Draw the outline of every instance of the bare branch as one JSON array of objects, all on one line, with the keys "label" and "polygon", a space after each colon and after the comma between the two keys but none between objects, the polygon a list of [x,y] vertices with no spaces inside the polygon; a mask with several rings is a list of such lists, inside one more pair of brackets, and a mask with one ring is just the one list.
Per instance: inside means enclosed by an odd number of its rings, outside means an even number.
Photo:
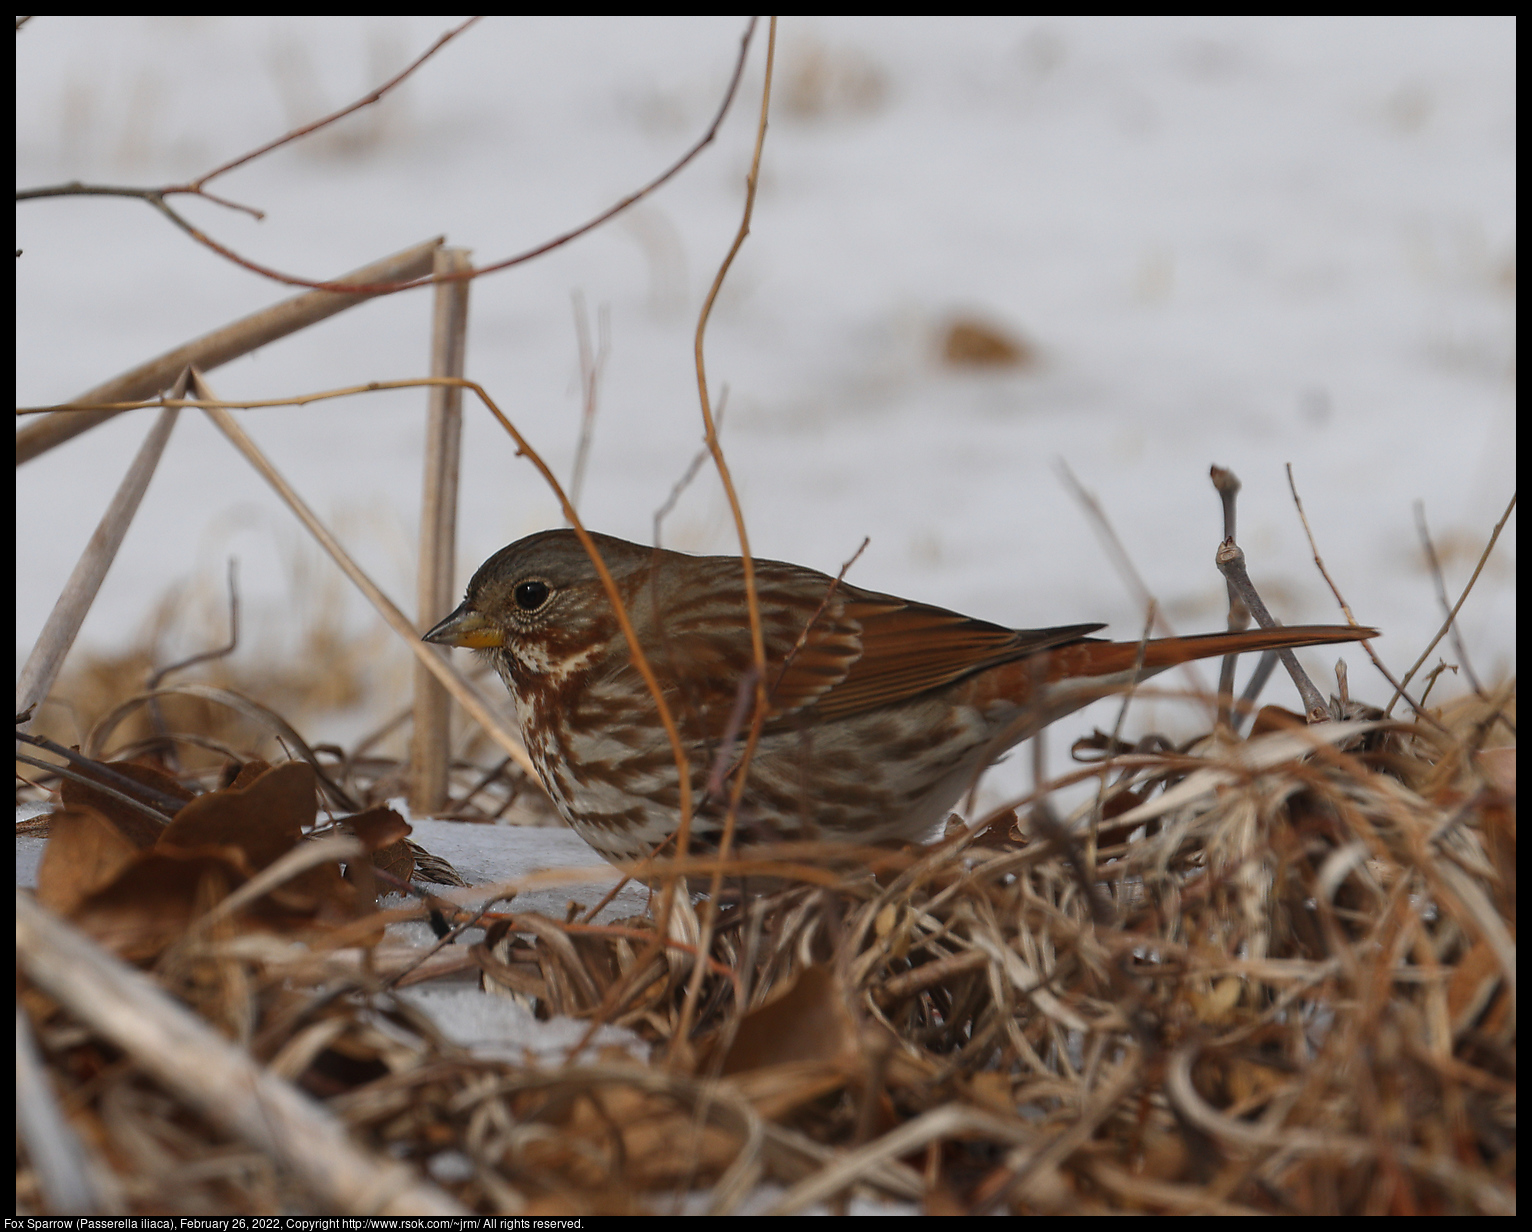
[{"label": "bare branch", "polygon": [[[253,273],[287,285],[346,294],[391,294],[438,282],[467,280],[522,264],[559,247],[599,227],[669,181],[713,141],[738,90],[757,19],[752,17],[742,38],[738,59],[723,99],[708,129],[679,159],[659,175],[586,222],[515,256],[478,268],[447,274],[434,274],[409,281],[382,283],[356,283],[316,281],[285,273],[247,259],[195,227],[168,205],[164,198],[172,192],[206,196],[195,184],[169,186],[158,189],[122,189],[74,184],[47,189],[26,190],[18,194],[18,200],[61,195],[127,196],[145,200],[200,244]],[[208,174],[216,175],[248,159],[253,153]],[[304,134],[301,129],[278,140],[267,149]],[[344,111],[319,123],[332,122]],[[373,100],[369,97],[348,110]]]},{"label": "bare branch", "polygon": [[[1355,625],[1359,623],[1326,568],[1321,556],[1296,489],[1291,464],[1285,466],[1291,494],[1312,552],[1314,561],[1349,623]],[[1369,642],[1363,642],[1362,646],[1376,668],[1396,690],[1395,697],[1404,696],[1418,717],[1435,723],[1414,700],[1407,695],[1373,650]]]},{"label": "bare branch", "polygon": [[1418,531],[1437,592],[1437,596],[1451,631],[1452,641],[1460,663],[1471,687],[1479,696],[1484,697],[1484,691],[1472,667],[1450,604],[1441,565],[1428,529],[1423,501],[1416,501],[1414,509]]},{"label": "bare branch", "polygon": [[1385,710],[1385,715],[1391,712],[1393,706],[1402,695],[1411,678],[1417,673],[1440,641],[1447,633],[1475,584],[1516,504],[1516,494],[1513,493],[1503,515],[1497,523],[1475,568],[1459,599],[1448,614],[1447,619],[1401,682]]},{"label": "bare branch", "polygon": [[[1278,623],[1266,607],[1246,573],[1244,552],[1231,540],[1224,540],[1215,557],[1217,566],[1261,627],[1269,629],[1278,627]],[[1291,650],[1284,649],[1277,652],[1303,698],[1308,721],[1312,723],[1324,721],[1332,717],[1320,694],[1297,661]]]}]

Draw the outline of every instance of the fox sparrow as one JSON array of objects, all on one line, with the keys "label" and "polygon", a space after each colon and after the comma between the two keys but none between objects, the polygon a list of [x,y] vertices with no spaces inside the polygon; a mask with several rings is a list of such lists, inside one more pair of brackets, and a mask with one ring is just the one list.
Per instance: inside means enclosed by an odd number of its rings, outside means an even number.
[{"label": "fox sparrow", "polygon": [[[1348,642],[1377,635],[1375,630],[1345,626],[1298,627],[1119,643],[1088,637],[1100,623],[1016,631],[932,606],[867,591],[791,563],[755,561],[767,664],[768,710],[738,812],[739,835],[812,837],[865,843],[925,837],[990,762],[1063,715],[1177,664],[1227,653]],[[464,603],[425,635],[425,641],[485,651],[509,690],[528,752],[562,817],[597,851],[615,862],[643,857],[679,826],[679,775],[652,695],[636,667],[600,578],[573,530],[533,534],[495,553],[472,577]],[[595,540],[681,733],[693,779],[694,837],[716,843],[730,794],[717,786],[739,758],[748,716],[752,646],[740,558],[687,556],[595,534]]]}]

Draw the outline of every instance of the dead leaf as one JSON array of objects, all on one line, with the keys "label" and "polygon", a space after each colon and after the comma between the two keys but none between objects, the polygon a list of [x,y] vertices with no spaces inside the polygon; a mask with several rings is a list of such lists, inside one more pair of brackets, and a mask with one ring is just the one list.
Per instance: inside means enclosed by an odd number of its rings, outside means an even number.
[{"label": "dead leaf", "polygon": [[138,852],[138,847],[113,821],[95,808],[78,804],[53,814],[50,834],[38,868],[37,897],[39,902],[62,915],[69,916],[87,896],[109,884]]},{"label": "dead leaf", "polygon": [[203,794],[186,805],[159,837],[157,847],[191,849],[206,846],[231,846],[240,849],[254,872],[264,868],[291,850],[313,824],[317,813],[316,778],[312,767],[301,761],[292,761],[266,771],[245,787],[236,786]]},{"label": "dead leaf", "polygon": [[[163,825],[141,810],[132,807],[89,784],[66,778],[61,787],[61,799],[66,808],[89,807],[110,820],[124,837],[140,850],[153,846],[164,829]],[[181,802],[177,807],[153,804],[169,815],[195,798],[195,793],[156,767],[130,761],[106,763],[107,768],[117,774],[151,789],[157,794]],[[75,764],[76,771],[87,776],[94,775],[90,765]],[[119,790],[116,784],[108,784]]]},{"label": "dead leaf", "polygon": [[199,910],[222,899],[246,878],[237,849],[204,848],[196,851],[177,849],[136,853],[111,882],[83,899],[72,913],[72,920],[94,940],[126,960],[137,962],[151,960],[182,935]]},{"label": "dead leaf", "polygon": [[721,1067],[724,1075],[768,1066],[801,1062],[812,1062],[857,1065],[857,1032],[833,969],[821,963],[804,969],[785,994],[745,1015]]}]

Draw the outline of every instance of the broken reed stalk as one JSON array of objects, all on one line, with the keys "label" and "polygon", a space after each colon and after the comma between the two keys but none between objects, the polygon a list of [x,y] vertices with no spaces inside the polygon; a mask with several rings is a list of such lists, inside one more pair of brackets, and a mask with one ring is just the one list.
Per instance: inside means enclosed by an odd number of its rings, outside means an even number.
[{"label": "broken reed stalk", "polygon": [[[430,629],[453,609],[456,583],[456,524],[462,425],[462,388],[439,384],[430,388],[425,437],[425,468],[417,588],[419,633]],[[410,809],[418,815],[438,814],[446,805],[450,756],[451,698],[429,669],[416,661],[409,770]],[[461,279],[435,284],[430,370],[433,377],[463,378],[465,369],[470,282]],[[438,251],[433,273],[444,276],[472,268],[471,253],[467,249],[447,248]],[[427,646],[427,652],[446,660],[446,648]]]},{"label": "broken reed stalk", "polygon": [[[207,387],[200,375],[194,375],[194,388],[198,391],[205,413],[275,491],[400,638],[486,732],[508,754],[532,775],[536,770],[518,738],[509,731],[496,713],[448,663],[434,653],[434,648],[422,642],[413,624],[366,574],[261,451]],[[470,382],[439,380],[408,384],[454,383],[477,390]]]},{"label": "broken reed stalk", "polygon": [[[160,412],[64,587],[19,676],[17,687],[16,713],[25,714],[34,710],[48,695],[131,524],[165,448],[179,411],[168,407]],[[184,396],[187,376],[184,372],[176,381],[176,394]]]},{"label": "broken reed stalk", "polygon": [[[166,352],[70,400],[73,404],[138,403],[170,388],[189,365],[206,372],[372,298],[374,293],[339,293],[328,291],[311,291],[276,304]],[[121,409],[55,411],[16,432],[17,465],[26,462],[119,414]],[[338,281],[348,283],[383,283],[406,280],[430,273],[435,252],[445,240],[436,237],[341,276]]]},{"label": "broken reed stalk", "polygon": [[283,1163],[324,1205],[355,1214],[467,1215],[463,1206],[400,1162],[370,1158],[354,1146],[343,1124],[296,1089],[275,1077],[144,975],[128,968],[17,890],[17,959],[22,971],[75,1017],[118,1047],[161,1084],[216,1125]]},{"label": "broken reed stalk", "polygon": [[16,1117],[18,1140],[31,1160],[47,1210],[83,1215],[114,1213],[126,1208],[120,1190],[110,1172],[101,1166],[63,1113],[52,1087],[29,1019],[19,998],[16,1007],[17,1076],[16,1081]]}]

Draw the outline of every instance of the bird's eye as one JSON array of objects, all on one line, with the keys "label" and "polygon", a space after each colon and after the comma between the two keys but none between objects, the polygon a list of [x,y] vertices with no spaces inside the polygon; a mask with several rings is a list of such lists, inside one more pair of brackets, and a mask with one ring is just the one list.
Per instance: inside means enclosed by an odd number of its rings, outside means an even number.
[{"label": "bird's eye", "polygon": [[536,611],[546,603],[550,593],[550,588],[546,583],[538,580],[529,580],[518,584],[514,590],[514,599],[518,608],[526,612]]}]

